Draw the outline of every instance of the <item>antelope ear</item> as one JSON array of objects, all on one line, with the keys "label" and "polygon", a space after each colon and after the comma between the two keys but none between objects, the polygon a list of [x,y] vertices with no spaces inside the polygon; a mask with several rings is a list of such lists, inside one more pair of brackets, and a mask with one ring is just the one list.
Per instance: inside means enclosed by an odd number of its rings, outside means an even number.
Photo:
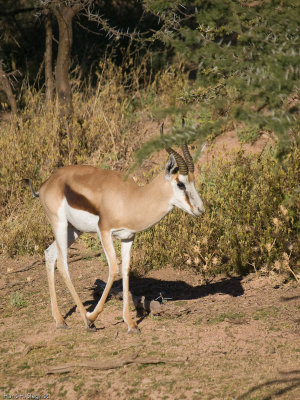
[{"label": "antelope ear", "polygon": [[174,156],[173,154],[170,154],[169,159],[166,165],[165,170],[165,175],[167,180],[170,180],[172,175],[176,173],[178,171],[178,167]]}]

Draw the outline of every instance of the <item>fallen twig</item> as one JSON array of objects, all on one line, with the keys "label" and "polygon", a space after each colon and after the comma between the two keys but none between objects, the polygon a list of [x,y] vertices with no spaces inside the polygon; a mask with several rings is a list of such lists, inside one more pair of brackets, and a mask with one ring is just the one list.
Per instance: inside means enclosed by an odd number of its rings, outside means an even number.
[{"label": "fallen twig", "polygon": [[53,374],[66,373],[71,371],[77,368],[84,368],[100,370],[106,370],[120,368],[126,365],[133,364],[156,364],[165,363],[163,364],[170,363],[183,363],[187,361],[187,359],[167,359],[142,357],[140,358],[131,358],[118,360],[108,361],[87,361],[74,362],[63,364],[58,366],[50,367],[47,372],[47,374]]},{"label": "fallen twig", "polygon": [[36,260],[38,261],[35,261],[31,264],[29,266],[25,267],[15,270],[10,270],[6,272],[6,274],[10,274],[22,272],[27,271],[37,266],[37,265],[41,265],[43,262],[40,260]]},{"label": "fallen twig", "polygon": [[33,350],[43,348],[53,347],[64,346],[68,346],[69,344],[70,343],[58,342],[50,344],[29,344],[23,341],[21,342],[24,343],[25,346],[24,353],[26,355]]},{"label": "fallen twig", "polygon": [[[34,268],[39,265],[41,265],[45,262],[41,260],[37,260],[28,266],[18,269],[14,270],[10,270],[6,272],[7,275],[10,274],[18,273],[27,271]],[[78,261],[85,258],[93,258],[98,256],[101,255],[101,252],[93,252],[91,253],[87,253],[80,256],[72,257],[70,257],[69,262],[70,263]]]},{"label": "fallen twig", "polygon": [[95,252],[91,253],[87,253],[80,256],[72,257],[69,259],[69,263],[75,262],[85,258],[93,258],[97,257],[101,255],[101,252]]},{"label": "fallen twig", "polygon": [[23,281],[25,282],[21,281],[23,282],[17,281],[19,282],[15,282],[10,284],[5,284],[2,286],[0,286],[0,290],[10,289],[11,288],[15,286],[21,286],[29,282]]},{"label": "fallen twig", "polygon": [[26,355],[31,351],[36,349],[45,348],[48,346],[46,345],[26,345],[25,349],[24,350],[24,355]]}]

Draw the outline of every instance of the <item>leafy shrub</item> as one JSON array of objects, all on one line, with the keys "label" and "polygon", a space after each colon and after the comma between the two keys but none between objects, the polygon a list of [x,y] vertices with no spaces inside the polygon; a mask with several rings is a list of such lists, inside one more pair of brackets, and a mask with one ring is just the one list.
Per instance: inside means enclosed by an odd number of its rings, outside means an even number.
[{"label": "leafy shrub", "polygon": [[203,217],[194,218],[178,209],[170,213],[157,225],[137,236],[133,255],[135,272],[141,274],[153,268],[158,269],[168,264],[176,268],[191,268],[208,277],[220,272],[232,272],[242,274],[255,270],[268,271],[274,270],[280,272],[287,270],[291,273],[299,252],[297,237],[297,228],[299,228],[299,180],[300,150],[295,146],[284,161],[279,162],[269,150],[260,156],[247,155],[242,152],[235,153],[231,160],[218,160],[203,168],[198,187],[207,210]]}]

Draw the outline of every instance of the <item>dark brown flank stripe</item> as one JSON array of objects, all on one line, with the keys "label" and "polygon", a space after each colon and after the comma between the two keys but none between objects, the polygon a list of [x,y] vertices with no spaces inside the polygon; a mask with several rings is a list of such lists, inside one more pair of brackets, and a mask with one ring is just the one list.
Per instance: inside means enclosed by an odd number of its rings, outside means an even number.
[{"label": "dark brown flank stripe", "polygon": [[98,216],[98,212],[96,208],[87,198],[80,194],[74,191],[67,185],[65,185],[65,188],[64,193],[67,201],[70,206],[76,209],[89,212],[90,213]]}]

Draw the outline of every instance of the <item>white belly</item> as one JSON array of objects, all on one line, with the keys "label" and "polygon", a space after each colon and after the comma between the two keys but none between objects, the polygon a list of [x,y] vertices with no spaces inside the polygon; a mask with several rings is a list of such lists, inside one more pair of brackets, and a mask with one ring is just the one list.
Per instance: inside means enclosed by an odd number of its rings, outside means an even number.
[{"label": "white belly", "polygon": [[134,231],[130,231],[130,230],[125,228],[122,228],[118,229],[113,229],[111,230],[111,234],[115,237],[122,240],[123,239],[132,239],[134,237],[135,233]]},{"label": "white belly", "polygon": [[76,229],[82,232],[94,233],[98,231],[97,230],[99,220],[99,216],[97,216],[86,211],[79,210],[71,207],[67,202],[65,199],[64,204],[64,209],[66,217],[69,223]]}]

